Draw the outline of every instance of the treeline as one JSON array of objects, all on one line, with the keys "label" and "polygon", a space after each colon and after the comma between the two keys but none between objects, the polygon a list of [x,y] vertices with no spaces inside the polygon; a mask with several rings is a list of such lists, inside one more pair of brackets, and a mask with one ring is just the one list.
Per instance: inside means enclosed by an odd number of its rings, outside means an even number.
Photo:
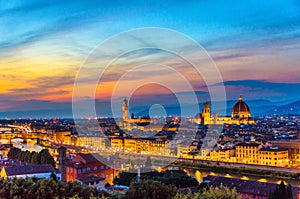
[{"label": "treeline", "polygon": [[165,199],[213,199],[217,198],[230,199],[241,199],[241,196],[236,191],[236,189],[231,189],[221,186],[217,188],[205,187],[196,192],[183,193],[173,185],[167,185],[158,181],[148,180],[143,180],[139,182],[132,182],[129,190],[125,194],[121,192],[116,192],[108,193],[104,191],[100,191],[95,188],[89,187],[82,187],[80,183],[76,182],[71,182],[65,183],[52,179],[39,179],[34,177],[32,178],[16,178],[5,180],[0,178],[0,198],[11,199],[68,199],[132,199],[143,198],[160,199],[164,198]]},{"label": "treeline", "polygon": [[222,185],[219,187],[214,187],[216,188],[205,186],[200,186],[198,191],[193,191],[195,192],[190,191],[185,193],[181,191],[173,185],[167,185],[158,181],[148,180],[143,180],[139,182],[135,182],[131,183],[130,188],[123,197],[118,197],[119,199],[123,198],[124,199],[135,199],[139,198],[160,199],[242,199],[242,196],[237,192],[235,188],[231,189]]},{"label": "treeline", "polygon": [[31,152],[27,150],[28,151],[22,151],[21,149],[14,147],[12,147],[8,153],[8,158],[10,159],[17,160],[21,162],[25,162],[35,164],[49,164],[55,167],[55,161],[47,149],[44,149],[39,152],[34,152],[36,151]]},{"label": "treeline", "polygon": [[270,199],[293,199],[293,195],[292,188],[290,184],[286,186],[285,185],[283,181],[281,181],[280,185],[277,185],[275,190],[270,192],[269,196],[267,197]]},{"label": "treeline", "polygon": [[[152,180],[160,182],[168,186],[169,185],[173,185],[177,187],[177,188],[194,187],[199,185],[198,181],[190,176],[188,176],[185,172],[180,170],[176,171],[172,171],[168,170],[167,171],[161,172],[154,171],[145,173],[141,173],[140,180]],[[119,174],[119,176],[114,179],[113,183],[122,185],[129,186],[132,182],[137,181],[137,173],[129,172],[123,172]]]},{"label": "treeline", "polygon": [[95,188],[87,187],[83,188],[80,183],[76,182],[72,182],[64,183],[60,181],[57,181],[51,178],[49,179],[39,179],[34,177],[32,178],[16,178],[4,180],[5,179],[0,179],[0,198],[11,199],[52,199],[56,198],[60,199],[75,198],[81,199],[98,198],[108,198],[109,194],[103,191],[99,191]]}]

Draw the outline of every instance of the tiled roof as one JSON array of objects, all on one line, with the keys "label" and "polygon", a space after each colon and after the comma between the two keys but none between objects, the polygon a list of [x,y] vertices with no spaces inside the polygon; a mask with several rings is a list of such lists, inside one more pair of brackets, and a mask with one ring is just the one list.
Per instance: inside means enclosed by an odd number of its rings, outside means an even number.
[{"label": "tiled roof", "polygon": [[100,162],[106,159],[104,159],[104,158],[97,153],[89,153],[87,154],[78,154],[78,156],[81,156],[86,162],[87,163]]},{"label": "tiled roof", "polygon": [[249,143],[243,142],[245,143],[239,143],[235,145],[238,146],[252,146],[257,147],[261,144],[255,143]]},{"label": "tiled roof", "polygon": [[[227,187],[232,188],[236,187],[237,192],[241,193],[259,195],[264,196],[268,196],[271,190],[274,191],[276,188],[277,184],[260,182],[249,180],[243,180],[236,178],[229,178],[218,176],[212,176],[208,176],[203,178],[203,182],[207,182],[210,185],[214,187],[220,186],[222,184]],[[299,188],[297,187],[292,186],[293,193],[294,197],[298,192],[299,194]]]},{"label": "tiled roof", "polygon": [[289,150],[285,148],[281,148],[275,147],[277,148],[273,148],[267,147],[269,148],[263,148],[259,150],[262,151],[269,151],[272,152],[270,151],[274,152],[287,151]]},{"label": "tiled roof", "polygon": [[51,165],[47,164],[39,164],[41,165],[36,164],[32,164],[30,165],[15,166],[9,167],[5,167],[5,169],[7,176],[21,175],[28,174],[35,174],[44,173],[55,172],[55,170]]}]

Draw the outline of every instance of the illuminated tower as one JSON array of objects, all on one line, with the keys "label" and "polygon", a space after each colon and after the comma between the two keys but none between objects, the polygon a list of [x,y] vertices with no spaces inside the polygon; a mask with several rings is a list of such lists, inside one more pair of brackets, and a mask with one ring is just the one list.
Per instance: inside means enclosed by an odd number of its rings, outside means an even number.
[{"label": "illuminated tower", "polygon": [[205,103],[204,106],[202,113],[203,124],[206,125],[210,125],[211,120],[210,109],[210,105],[209,103]]},{"label": "illuminated tower", "polygon": [[123,118],[124,123],[126,121],[128,121],[128,102],[126,98],[124,98],[122,106]]}]

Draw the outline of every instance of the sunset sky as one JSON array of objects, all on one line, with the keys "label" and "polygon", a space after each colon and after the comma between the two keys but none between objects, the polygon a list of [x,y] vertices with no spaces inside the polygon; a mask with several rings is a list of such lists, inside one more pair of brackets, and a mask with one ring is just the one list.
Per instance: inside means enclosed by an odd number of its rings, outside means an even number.
[{"label": "sunset sky", "polygon": [[[300,4],[299,0],[245,1],[210,1],[206,0],[188,1],[88,1],[58,1],[0,0],[0,112],[36,109],[44,109],[35,105],[41,103],[45,106],[71,102],[73,85],[78,70],[93,49],[111,36],[136,28],[155,27],[171,29],[184,34],[198,42],[205,49],[215,62],[220,72],[224,82],[228,99],[237,99],[241,93],[248,99],[265,99],[273,101],[295,101],[300,99]],[[159,60],[163,64],[178,64],[177,60],[160,52],[150,51],[127,55],[117,60],[113,67],[106,71],[104,80],[98,90],[97,99],[102,100],[108,100],[119,74],[133,63],[146,63]],[[195,90],[207,100],[205,83],[201,78],[193,76],[193,71],[184,68],[186,63],[181,63],[181,71],[190,82]],[[168,97],[170,90],[148,84],[147,88],[136,93],[136,99],[151,100],[159,94]],[[170,78],[179,89],[181,84],[176,85],[176,81],[164,73],[153,73],[156,78]],[[134,83],[135,79],[142,78],[145,71],[141,71],[130,81],[123,84]],[[116,95],[121,98],[130,95],[124,89]],[[82,92],[90,86],[88,82],[82,85]],[[125,41],[129,44],[135,42],[135,38],[130,38]],[[83,95],[88,99],[94,96]],[[180,92],[187,92],[183,88]],[[89,79],[88,73],[85,79]]]}]

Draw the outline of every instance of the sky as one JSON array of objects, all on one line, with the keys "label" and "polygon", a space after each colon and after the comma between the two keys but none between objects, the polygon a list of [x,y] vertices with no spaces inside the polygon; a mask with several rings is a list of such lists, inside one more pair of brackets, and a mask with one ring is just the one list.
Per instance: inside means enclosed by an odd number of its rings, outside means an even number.
[{"label": "sky", "polygon": [[[93,50],[103,42],[117,34],[137,28],[152,27],[171,29],[187,36],[199,43],[206,51],[217,66],[224,83],[228,100],[237,99],[241,93],[245,99],[264,99],[276,102],[283,101],[299,101],[300,75],[300,4],[299,0],[241,1],[210,1],[202,0],[185,2],[168,0],[164,1],[68,1],[0,0],[0,112],[47,109],[47,106],[55,108],[72,101],[72,94],[76,75]],[[204,79],[213,77],[201,77],[195,73],[187,63],[165,52],[146,50],[126,54],[113,62],[112,66],[105,71],[101,84],[97,87],[96,98],[103,101],[109,100],[116,85],[120,83],[120,78],[133,66],[155,62],[173,67],[191,83],[193,89],[201,101],[209,100],[208,87],[216,87],[221,84],[206,85]],[[166,104],[170,102],[168,96],[172,95],[172,91],[159,85],[151,84],[137,88],[135,93],[130,93],[125,89],[119,90],[116,96],[120,98],[127,97],[145,102],[149,104],[159,96]],[[178,92],[191,92],[180,86],[183,85],[164,70],[153,72],[154,68],[148,67],[147,71],[141,70],[129,79],[122,82],[125,88],[129,85],[136,85],[136,81],[143,77],[147,79],[150,73],[152,79],[166,79],[174,84]],[[82,100],[91,100],[94,96],[84,92],[91,88],[91,82],[86,81],[81,84],[82,94]],[[169,40],[166,36],[159,41],[155,40],[149,35],[147,41],[138,41],[148,44]],[[133,37],[128,37],[121,45],[130,45],[138,40]],[[97,69],[91,66],[89,71],[85,75],[85,79],[89,80]],[[193,54],[193,49],[187,50],[190,46],[178,45],[174,42],[174,46]],[[108,52],[113,49],[108,48],[102,51]],[[96,65],[101,68],[105,66]]]}]

